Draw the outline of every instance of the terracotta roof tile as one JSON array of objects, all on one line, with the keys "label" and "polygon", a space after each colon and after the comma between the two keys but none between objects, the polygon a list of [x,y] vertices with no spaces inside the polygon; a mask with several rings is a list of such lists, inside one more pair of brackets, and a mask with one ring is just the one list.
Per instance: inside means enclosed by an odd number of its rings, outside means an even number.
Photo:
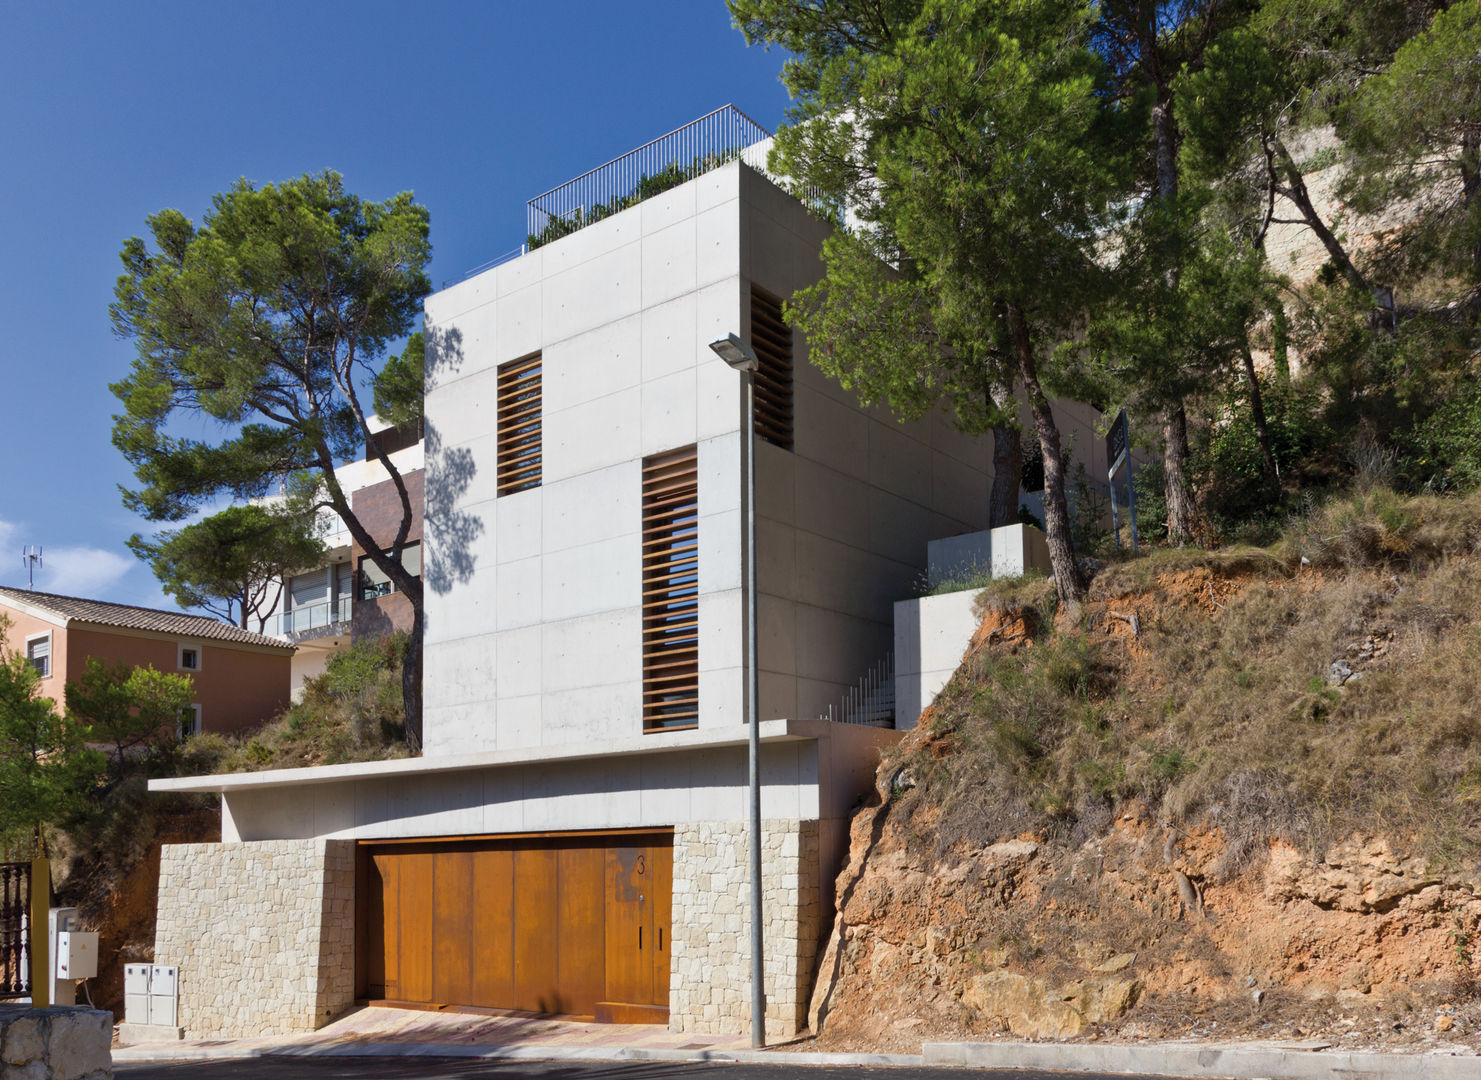
[{"label": "terracotta roof tile", "polygon": [[291,650],[292,646],[280,640],[244,630],[212,617],[132,606],[103,601],[72,597],[0,586],[0,602],[19,601],[48,611],[57,616],[100,625],[148,631],[227,643],[266,646]]}]

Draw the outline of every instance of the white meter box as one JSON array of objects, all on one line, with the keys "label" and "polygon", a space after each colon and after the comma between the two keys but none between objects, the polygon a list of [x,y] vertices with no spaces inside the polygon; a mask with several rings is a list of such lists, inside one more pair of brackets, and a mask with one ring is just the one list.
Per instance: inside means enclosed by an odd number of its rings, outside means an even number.
[{"label": "white meter box", "polygon": [[173,965],[152,965],[150,975],[149,1024],[170,1027],[177,1027],[178,1009],[178,967]]},{"label": "white meter box", "polygon": [[125,1019],[127,1023],[143,1025],[149,1023],[150,1007],[149,992],[151,964],[127,964],[125,968]]}]

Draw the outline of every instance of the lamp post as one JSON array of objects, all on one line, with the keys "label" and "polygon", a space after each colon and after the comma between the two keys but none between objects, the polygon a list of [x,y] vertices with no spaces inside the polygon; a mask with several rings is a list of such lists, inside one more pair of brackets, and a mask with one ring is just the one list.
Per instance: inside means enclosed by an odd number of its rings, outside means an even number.
[{"label": "lamp post", "polygon": [[746,516],[746,556],[747,710],[749,761],[749,839],[751,890],[750,915],[752,1011],[752,1046],[757,1049],[765,1046],[765,1001],[763,979],[761,816],[758,703],[757,600],[755,544],[755,424],[754,379],[759,363],[755,353],[733,332],[711,343],[709,347],[731,367],[741,373],[745,407],[742,445]]}]

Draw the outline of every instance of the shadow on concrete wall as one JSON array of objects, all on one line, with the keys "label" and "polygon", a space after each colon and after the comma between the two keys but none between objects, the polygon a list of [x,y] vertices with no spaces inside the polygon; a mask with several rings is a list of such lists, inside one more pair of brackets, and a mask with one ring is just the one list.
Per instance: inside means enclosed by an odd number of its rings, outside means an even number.
[{"label": "shadow on concrete wall", "polygon": [[[426,486],[424,521],[424,584],[438,595],[446,595],[454,585],[469,581],[475,564],[471,546],[484,531],[484,521],[477,515],[455,506],[469,488],[478,468],[468,447],[446,447],[435,423],[428,417],[425,427]],[[441,383],[458,376],[464,359],[461,330],[426,326],[425,387],[429,394]]]}]

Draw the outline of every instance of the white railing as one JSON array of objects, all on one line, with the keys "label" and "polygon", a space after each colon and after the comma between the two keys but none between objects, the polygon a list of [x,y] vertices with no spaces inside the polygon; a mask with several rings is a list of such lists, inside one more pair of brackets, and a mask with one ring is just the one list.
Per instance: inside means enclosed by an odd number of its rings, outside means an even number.
[{"label": "white railing", "polygon": [[528,201],[527,224],[529,246],[539,246],[638,202],[661,189],[667,181],[682,182],[736,158],[748,147],[771,137],[771,133],[729,104],[538,196]]},{"label": "white railing", "polygon": [[294,634],[327,627],[350,620],[352,611],[351,597],[342,597],[334,601],[327,601],[292,609],[278,616],[278,633],[285,635]]},{"label": "white railing", "polygon": [[889,728],[895,727],[895,685],[893,665],[893,653],[889,653],[870,668],[858,682],[845,693],[837,706],[830,705],[824,719],[834,722]]}]

